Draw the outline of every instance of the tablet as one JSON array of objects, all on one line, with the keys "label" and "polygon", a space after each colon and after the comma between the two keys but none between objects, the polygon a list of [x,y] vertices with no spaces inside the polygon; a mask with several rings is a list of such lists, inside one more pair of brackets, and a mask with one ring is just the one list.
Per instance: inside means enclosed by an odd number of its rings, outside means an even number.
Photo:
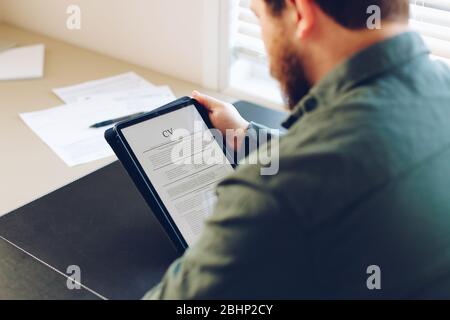
[{"label": "tablet", "polygon": [[223,142],[223,138],[213,130],[206,109],[194,100],[186,97],[132,120],[120,123],[106,132],[105,137],[134,181],[143,196],[179,250],[183,251],[197,241],[201,233],[205,219],[212,213],[216,198],[215,188],[220,181],[233,172],[234,167]]}]

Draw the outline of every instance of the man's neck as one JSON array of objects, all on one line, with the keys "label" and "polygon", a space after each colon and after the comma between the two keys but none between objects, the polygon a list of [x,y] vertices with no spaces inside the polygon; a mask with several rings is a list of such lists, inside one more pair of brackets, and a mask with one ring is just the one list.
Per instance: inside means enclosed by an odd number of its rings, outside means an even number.
[{"label": "man's neck", "polygon": [[315,48],[316,53],[313,52],[310,56],[310,60],[308,64],[308,73],[311,82],[315,85],[339,65],[359,52],[368,48],[375,44],[396,36],[409,30],[409,27],[405,24],[391,24],[385,23],[382,30],[359,30],[355,31],[339,28],[333,33],[328,33],[326,37]]}]

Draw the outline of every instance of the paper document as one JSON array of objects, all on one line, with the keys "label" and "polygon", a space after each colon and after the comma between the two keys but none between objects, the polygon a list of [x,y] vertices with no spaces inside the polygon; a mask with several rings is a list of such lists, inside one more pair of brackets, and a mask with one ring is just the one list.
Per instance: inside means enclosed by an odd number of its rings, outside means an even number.
[{"label": "paper document", "polygon": [[133,93],[127,92],[118,93],[111,96],[101,96],[93,97],[58,107],[36,112],[26,113],[20,115],[24,122],[69,166],[79,165],[114,155],[104,138],[104,132],[112,126],[95,129],[89,127],[93,124],[104,121],[134,114],[138,112],[147,112],[174,100],[174,96],[167,87],[157,88],[152,88]]},{"label": "paper document", "polygon": [[45,46],[41,44],[37,45],[15,48],[0,52],[0,80],[8,80],[31,79],[43,77],[44,71]]},{"label": "paper document", "polygon": [[116,93],[114,92],[132,90],[153,88],[153,85],[138,75],[132,72],[108,78],[88,82],[68,87],[53,89],[53,92],[66,103],[76,102],[81,98],[94,95]]},{"label": "paper document", "polygon": [[175,97],[171,90],[168,86],[160,86],[162,87],[157,87],[142,89],[127,91],[123,91],[111,94],[100,94],[85,97],[80,99],[79,102],[84,101],[89,101],[94,99],[103,98],[103,99],[108,98],[126,107],[130,114],[141,112],[148,112],[175,100]]}]

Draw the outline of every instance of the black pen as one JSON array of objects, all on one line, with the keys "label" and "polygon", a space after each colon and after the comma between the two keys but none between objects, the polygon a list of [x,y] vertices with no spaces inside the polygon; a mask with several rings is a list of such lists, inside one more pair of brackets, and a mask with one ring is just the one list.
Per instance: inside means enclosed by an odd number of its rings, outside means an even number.
[{"label": "black pen", "polygon": [[122,117],[104,121],[102,122],[96,123],[90,126],[90,128],[99,128],[107,126],[123,121],[130,120],[134,118],[142,115],[146,113],[144,112],[140,112],[138,113]]}]

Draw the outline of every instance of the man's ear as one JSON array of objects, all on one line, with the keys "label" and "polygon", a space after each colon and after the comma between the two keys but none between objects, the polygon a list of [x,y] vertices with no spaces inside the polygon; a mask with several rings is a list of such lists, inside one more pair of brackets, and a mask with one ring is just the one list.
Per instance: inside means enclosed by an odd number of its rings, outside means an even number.
[{"label": "man's ear", "polygon": [[299,39],[303,39],[309,35],[315,24],[316,18],[315,14],[315,9],[316,3],[312,0],[288,0],[288,6],[292,6],[292,9],[296,10],[297,18],[296,37]]}]

